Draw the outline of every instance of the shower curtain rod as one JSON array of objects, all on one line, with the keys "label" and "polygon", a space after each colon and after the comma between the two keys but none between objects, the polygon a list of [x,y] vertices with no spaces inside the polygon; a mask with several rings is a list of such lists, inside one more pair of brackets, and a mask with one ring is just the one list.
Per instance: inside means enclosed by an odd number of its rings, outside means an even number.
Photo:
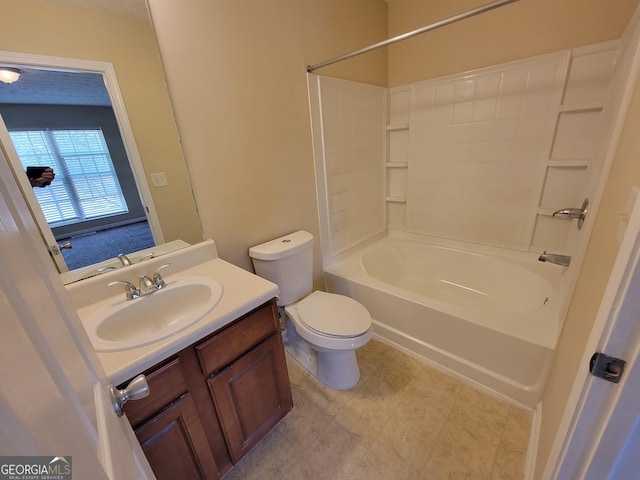
[{"label": "shower curtain rod", "polygon": [[488,11],[492,10],[520,0],[499,0],[494,2],[442,20],[429,25],[389,39],[380,42],[358,50],[339,56],[317,64],[307,66],[306,70],[310,73],[316,70],[365,53],[427,32]]}]

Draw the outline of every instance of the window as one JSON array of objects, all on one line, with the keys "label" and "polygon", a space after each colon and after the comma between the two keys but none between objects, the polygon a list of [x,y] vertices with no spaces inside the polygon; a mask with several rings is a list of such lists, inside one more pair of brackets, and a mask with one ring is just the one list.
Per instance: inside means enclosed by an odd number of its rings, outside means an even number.
[{"label": "window", "polygon": [[23,166],[49,166],[54,169],[56,176],[54,182],[46,188],[33,188],[49,226],[59,226],[126,213],[128,209],[102,131],[98,129],[79,129],[77,130],[33,130],[11,131],[10,136]]}]

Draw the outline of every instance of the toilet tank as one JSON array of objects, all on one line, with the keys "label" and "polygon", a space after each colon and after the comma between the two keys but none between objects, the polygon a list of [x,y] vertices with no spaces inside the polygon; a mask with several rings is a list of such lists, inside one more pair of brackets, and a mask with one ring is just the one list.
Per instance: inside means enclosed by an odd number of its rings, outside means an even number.
[{"label": "toilet tank", "polygon": [[250,248],[249,253],[256,272],[260,276],[277,284],[280,292],[277,304],[281,306],[286,306],[305,296],[312,291],[313,283],[313,236],[305,231],[298,231]]}]

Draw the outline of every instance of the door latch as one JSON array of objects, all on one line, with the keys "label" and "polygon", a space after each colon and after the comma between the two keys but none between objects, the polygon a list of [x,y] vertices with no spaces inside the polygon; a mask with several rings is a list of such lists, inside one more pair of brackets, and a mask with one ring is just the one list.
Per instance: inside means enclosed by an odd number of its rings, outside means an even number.
[{"label": "door latch", "polygon": [[590,373],[595,376],[616,384],[619,383],[626,365],[626,361],[618,358],[612,357],[602,353],[595,353],[590,360]]}]

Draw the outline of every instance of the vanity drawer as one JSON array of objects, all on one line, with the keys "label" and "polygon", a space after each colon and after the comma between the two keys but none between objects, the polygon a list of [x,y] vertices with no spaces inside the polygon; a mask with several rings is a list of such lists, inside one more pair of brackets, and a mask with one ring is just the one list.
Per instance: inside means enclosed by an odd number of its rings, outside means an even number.
[{"label": "vanity drawer", "polygon": [[279,331],[279,325],[275,311],[275,303],[271,302],[250,313],[220,332],[195,347],[203,374],[207,376],[223,368],[269,336]]},{"label": "vanity drawer", "polygon": [[176,357],[158,367],[148,371],[145,374],[149,387],[150,393],[148,397],[130,402],[125,405],[123,409],[127,416],[132,426],[135,426],[166,406],[186,392],[188,389],[180,359]]}]

